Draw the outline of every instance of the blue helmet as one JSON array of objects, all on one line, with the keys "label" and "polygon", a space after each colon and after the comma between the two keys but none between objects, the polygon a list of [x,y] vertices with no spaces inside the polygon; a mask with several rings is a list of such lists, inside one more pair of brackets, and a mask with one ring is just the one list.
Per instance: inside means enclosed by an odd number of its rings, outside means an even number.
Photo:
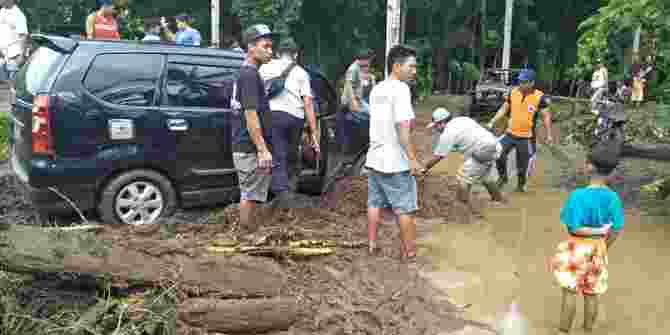
[{"label": "blue helmet", "polygon": [[533,70],[529,69],[524,69],[519,73],[518,78],[518,80],[521,81],[534,81],[535,79],[535,73]]}]

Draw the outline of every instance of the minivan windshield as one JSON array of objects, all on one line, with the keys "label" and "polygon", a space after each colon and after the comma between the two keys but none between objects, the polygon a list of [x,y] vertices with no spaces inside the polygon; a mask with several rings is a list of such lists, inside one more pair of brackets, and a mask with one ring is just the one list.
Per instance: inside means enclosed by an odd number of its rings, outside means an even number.
[{"label": "minivan windshield", "polygon": [[47,91],[55,79],[56,73],[66,58],[63,54],[47,47],[39,47],[30,57],[25,66],[23,66],[17,74],[16,83],[16,94],[17,98],[22,98],[27,100],[31,100],[33,96],[40,92]]}]

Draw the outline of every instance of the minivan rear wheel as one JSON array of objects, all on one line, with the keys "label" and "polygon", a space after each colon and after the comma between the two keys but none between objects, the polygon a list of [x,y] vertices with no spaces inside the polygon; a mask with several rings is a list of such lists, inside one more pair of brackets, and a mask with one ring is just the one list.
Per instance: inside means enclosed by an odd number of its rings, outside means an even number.
[{"label": "minivan rear wheel", "polygon": [[98,210],[103,221],[108,223],[138,225],[151,224],[156,222],[160,218],[172,215],[176,209],[177,205],[176,193],[170,181],[159,173],[149,170],[134,170],[121,174],[113,179],[105,186],[98,206]]}]

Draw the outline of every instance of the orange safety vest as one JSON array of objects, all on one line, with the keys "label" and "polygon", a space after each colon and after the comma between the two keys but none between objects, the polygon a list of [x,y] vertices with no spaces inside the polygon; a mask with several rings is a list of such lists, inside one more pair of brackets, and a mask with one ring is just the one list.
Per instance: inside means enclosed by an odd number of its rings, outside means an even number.
[{"label": "orange safety vest", "polygon": [[512,90],[509,100],[510,105],[509,108],[509,119],[507,131],[511,135],[524,138],[531,138],[534,136],[533,132],[537,121],[537,117],[539,114],[539,104],[544,93],[538,90],[536,90],[528,95],[524,96],[520,90],[517,88]]}]

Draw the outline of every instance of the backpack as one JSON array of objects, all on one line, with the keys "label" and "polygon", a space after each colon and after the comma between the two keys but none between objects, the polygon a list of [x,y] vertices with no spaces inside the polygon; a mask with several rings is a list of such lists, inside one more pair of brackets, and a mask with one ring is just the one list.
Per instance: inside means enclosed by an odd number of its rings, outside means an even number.
[{"label": "backpack", "polygon": [[293,62],[277,77],[272,78],[266,81],[266,95],[268,99],[272,99],[278,95],[284,90],[285,86],[285,82],[288,76],[291,71],[297,64]]}]

